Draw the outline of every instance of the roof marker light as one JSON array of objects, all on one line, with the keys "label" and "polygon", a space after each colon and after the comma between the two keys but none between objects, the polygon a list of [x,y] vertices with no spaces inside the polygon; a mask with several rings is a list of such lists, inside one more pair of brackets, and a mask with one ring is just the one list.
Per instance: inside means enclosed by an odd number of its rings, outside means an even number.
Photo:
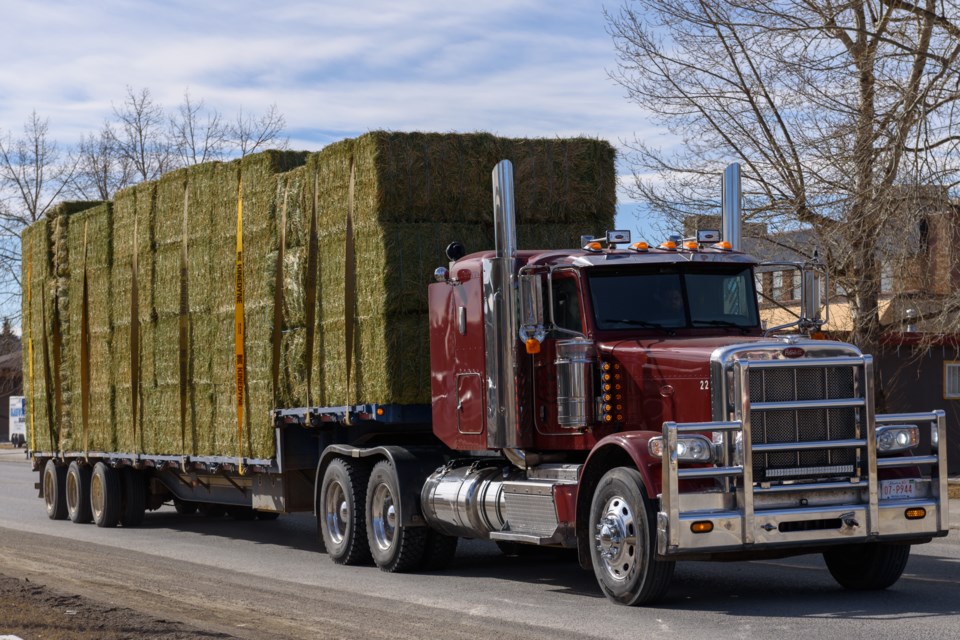
[{"label": "roof marker light", "polygon": [[722,241],[712,245],[712,248],[723,251],[732,251],[732,244],[728,241]]},{"label": "roof marker light", "polygon": [[637,252],[649,252],[649,244],[643,241],[638,241],[630,246],[631,249]]},{"label": "roof marker light", "polygon": [[690,251],[696,251],[700,248],[696,241],[688,241],[683,243],[683,249]]},{"label": "roof marker light", "polygon": [[673,251],[677,251],[677,243],[673,241],[669,240],[661,243],[658,248],[662,250]]},{"label": "roof marker light", "polygon": [[598,242],[588,242],[583,248],[584,250],[592,252],[602,252],[602,245]]}]

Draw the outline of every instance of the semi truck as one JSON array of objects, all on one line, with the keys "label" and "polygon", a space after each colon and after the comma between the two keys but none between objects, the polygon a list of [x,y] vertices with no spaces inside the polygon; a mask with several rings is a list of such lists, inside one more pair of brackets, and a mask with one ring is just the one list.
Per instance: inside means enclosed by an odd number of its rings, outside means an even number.
[{"label": "semi truck", "polygon": [[724,173],[722,227],[650,246],[621,230],[582,239],[570,249],[546,251],[516,246],[512,165],[504,160],[492,170],[495,250],[470,253],[453,241],[428,287],[431,403],[418,405],[359,403],[343,406],[277,407],[272,414],[277,455],[269,459],[98,451],[30,451],[48,516],[109,527],[139,525],[146,511],[172,501],[178,510],[273,518],[282,513],[313,511],[325,551],[335,564],[372,564],[389,573],[442,568],[454,555],[459,537],[496,541],[502,548],[558,547],[576,550],[582,568],[593,571],[606,598],[623,605],[653,604],[666,594],[677,560],[743,560],[821,553],[832,576],[846,589],[883,590],[898,581],[913,546],[948,533],[945,413],[877,414],[872,358],[851,344],[822,338],[823,266],[817,259],[793,265],[802,281],[801,314],[793,326],[765,329],[761,322],[754,276],[761,263],[742,251],[739,166],[731,165]]}]

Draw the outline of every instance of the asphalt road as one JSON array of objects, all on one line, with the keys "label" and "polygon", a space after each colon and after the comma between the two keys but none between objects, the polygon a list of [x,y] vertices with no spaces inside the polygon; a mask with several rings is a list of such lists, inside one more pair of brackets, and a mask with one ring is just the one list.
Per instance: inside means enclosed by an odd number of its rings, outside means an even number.
[{"label": "asphalt road", "polygon": [[915,548],[904,577],[889,591],[865,594],[845,591],[835,584],[818,556],[767,562],[735,563],[680,563],[668,598],[657,608],[628,608],[611,605],[599,593],[592,574],[581,570],[574,561],[555,558],[522,559],[502,557],[493,544],[473,541],[462,544],[452,569],[416,575],[388,575],[370,567],[338,567],[317,549],[312,515],[287,516],[273,522],[246,522],[177,515],[170,507],[148,514],[143,528],[103,530],[95,526],[49,521],[33,487],[37,479],[19,453],[0,450],[0,573],[207,629],[241,637],[500,638],[660,638],[667,634],[679,638],[956,638],[960,636],[960,534]]}]

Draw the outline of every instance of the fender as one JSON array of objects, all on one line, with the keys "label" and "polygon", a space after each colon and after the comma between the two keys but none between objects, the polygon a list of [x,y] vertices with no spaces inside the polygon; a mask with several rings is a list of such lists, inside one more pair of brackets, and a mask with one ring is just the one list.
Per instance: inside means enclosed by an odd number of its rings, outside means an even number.
[{"label": "fender", "polygon": [[404,447],[395,445],[363,448],[346,445],[330,445],[322,453],[317,467],[314,488],[314,515],[317,516],[317,508],[323,475],[330,462],[337,457],[362,459],[371,467],[380,460],[389,460],[397,473],[400,494],[397,498],[396,507],[400,523],[405,526],[426,526],[420,506],[420,492],[426,478],[438,468],[446,463],[447,457],[440,451],[433,448]]},{"label": "fender", "polygon": [[584,569],[592,569],[589,545],[594,538],[588,528],[590,508],[595,488],[604,474],[612,468],[623,466],[633,466],[639,471],[643,480],[644,490],[649,498],[655,501],[661,490],[662,479],[660,459],[651,459],[647,446],[649,439],[663,434],[653,431],[635,431],[623,433],[613,434],[600,440],[590,453],[581,472],[576,501],[576,531],[580,564]]}]

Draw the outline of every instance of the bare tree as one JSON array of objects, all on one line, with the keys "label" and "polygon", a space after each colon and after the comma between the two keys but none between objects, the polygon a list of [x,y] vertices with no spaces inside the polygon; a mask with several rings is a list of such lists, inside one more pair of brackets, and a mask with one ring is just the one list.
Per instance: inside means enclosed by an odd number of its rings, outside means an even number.
[{"label": "bare tree", "polygon": [[5,199],[0,207],[0,309],[4,314],[19,318],[20,276],[20,233],[25,226],[37,220],[60,199],[66,194],[76,168],[76,159],[62,153],[56,141],[49,136],[49,120],[40,118],[34,110],[24,125],[22,136],[15,138],[9,135],[0,140],[0,188]]},{"label": "bare tree", "polygon": [[0,230],[5,233],[18,233],[23,226],[39,219],[64,193],[71,181],[76,167],[76,159],[62,156],[58,143],[49,137],[49,120],[40,118],[34,110],[25,124],[22,137],[14,138],[9,135],[0,142],[0,184],[9,194],[8,207],[2,219]]},{"label": "bare tree", "polygon": [[895,0],[637,0],[608,18],[620,62],[613,75],[634,101],[683,143],[668,151],[637,141],[633,144],[634,193],[668,216],[716,210],[717,174],[731,159],[743,163],[748,215],[778,228],[810,227],[819,235],[840,285],[847,292],[854,320],[852,340],[871,350],[880,334],[878,306],[882,264],[896,256],[882,232],[914,223],[902,208],[905,184],[929,184],[954,188],[958,183],[958,106],[960,102],[960,6],[955,0],[923,0],[918,4]]},{"label": "bare tree", "polygon": [[106,123],[98,133],[91,133],[81,139],[77,148],[78,164],[71,187],[74,194],[80,198],[90,200],[111,200],[116,191],[132,183],[134,172],[131,161],[117,152],[116,143],[116,135],[110,123]]},{"label": "bare tree", "polygon": [[224,155],[228,134],[228,130],[223,121],[220,112],[215,109],[207,108],[204,101],[193,102],[188,89],[184,94],[184,100],[179,106],[176,113],[170,118],[170,137],[172,146],[176,153],[180,164],[186,166],[221,159]]},{"label": "bare tree", "polygon": [[167,118],[161,105],[154,102],[149,89],[145,88],[136,91],[128,85],[126,98],[120,107],[114,107],[114,114],[118,121],[113,140],[118,158],[130,164],[138,181],[145,181],[155,179],[174,166],[174,155],[170,147],[166,130]]},{"label": "bare tree", "polygon": [[287,148],[288,140],[281,135],[286,124],[285,118],[278,108],[276,104],[272,104],[265,113],[260,116],[243,112],[242,107],[238,113],[235,120],[229,127],[227,137],[239,150],[241,157],[263,149],[269,145],[281,149]]}]

